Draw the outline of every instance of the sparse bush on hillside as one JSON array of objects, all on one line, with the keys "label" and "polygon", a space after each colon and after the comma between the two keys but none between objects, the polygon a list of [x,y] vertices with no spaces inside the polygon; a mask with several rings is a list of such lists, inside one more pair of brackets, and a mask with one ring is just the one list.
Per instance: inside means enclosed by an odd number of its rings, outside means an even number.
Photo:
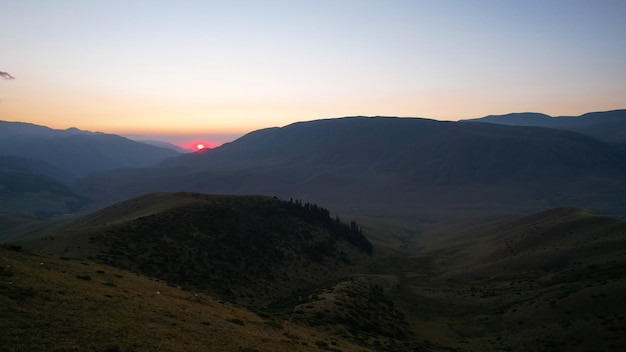
[{"label": "sparse bush on hillside", "polygon": [[1,267],[0,270],[0,276],[2,276],[9,277],[14,275],[12,268],[9,266],[5,266],[7,267]]},{"label": "sparse bush on hillside", "polygon": [[319,340],[315,342],[318,347],[325,350],[329,349],[329,345],[328,343],[324,341],[319,341]]},{"label": "sparse bush on hillside", "polygon": [[22,250],[22,246],[16,245],[12,245],[12,244],[7,247],[11,250],[17,251],[21,251]]},{"label": "sparse bush on hillside", "polygon": [[227,321],[232,323],[234,324],[241,325],[245,325],[244,321],[240,320],[242,319],[234,318],[230,318],[225,320],[227,320]]},{"label": "sparse bush on hillside", "polygon": [[278,322],[274,320],[270,320],[265,322],[264,323],[264,324],[271,327],[275,329],[283,329],[283,326]]}]

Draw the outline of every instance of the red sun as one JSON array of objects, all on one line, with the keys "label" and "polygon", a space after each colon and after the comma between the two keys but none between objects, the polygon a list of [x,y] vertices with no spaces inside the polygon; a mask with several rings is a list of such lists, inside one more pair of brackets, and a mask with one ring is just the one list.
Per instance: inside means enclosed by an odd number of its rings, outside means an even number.
[{"label": "red sun", "polygon": [[200,143],[199,142],[196,146],[197,151],[198,150],[202,150],[206,148],[206,146],[204,144]]}]

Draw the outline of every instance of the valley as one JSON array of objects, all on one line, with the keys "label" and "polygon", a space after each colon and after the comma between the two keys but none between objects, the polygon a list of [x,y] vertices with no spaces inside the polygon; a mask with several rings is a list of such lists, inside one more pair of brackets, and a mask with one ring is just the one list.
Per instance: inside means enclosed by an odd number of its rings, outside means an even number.
[{"label": "valley", "polygon": [[[356,350],[397,351],[589,351],[601,346],[603,351],[619,351],[625,342],[626,312],[621,304],[626,294],[626,221],[600,215],[576,208],[561,208],[531,215],[502,215],[488,219],[425,223],[417,234],[402,229],[401,222],[377,232],[385,223],[360,218],[374,248],[371,256],[343,245],[346,261],[323,257],[336,252],[317,247],[321,257],[302,250],[297,242],[275,246],[285,253],[280,255],[250,239],[203,246],[202,234],[221,233],[220,224],[231,224],[224,207],[239,211],[246,209],[247,223],[256,224],[254,211],[263,211],[264,222],[273,226],[291,222],[281,211],[274,220],[272,206],[294,204],[267,197],[233,197],[162,193],[131,200],[63,224],[55,233],[15,241],[3,250],[3,288],[9,314],[28,314],[14,311],[15,304],[45,297],[52,303],[58,299],[56,292],[62,291],[66,298],[81,301],[83,281],[105,280],[91,294],[109,299],[120,295],[129,300],[128,286],[121,284],[121,276],[153,285],[152,291],[188,297],[193,293],[213,302],[206,307],[204,300],[193,309],[208,309],[212,314],[233,308],[257,323],[236,323],[238,334],[249,334],[251,350],[306,350],[310,347],[346,351],[357,345]],[[57,277],[17,287],[14,269],[29,257],[33,269],[46,276],[48,264],[38,268],[33,262],[50,263],[63,267],[74,265],[55,274],[80,283],[75,289],[50,287]],[[199,262],[178,237],[190,232],[195,211],[209,228],[197,228],[193,239],[199,254],[217,247],[223,253]],[[176,305],[159,328],[166,337],[175,334],[192,338],[196,328],[186,331],[189,319],[181,319],[180,305]],[[272,326],[297,326],[301,333],[283,332],[278,348],[267,338],[259,339],[254,331],[261,324]],[[86,311],[65,317],[77,324],[95,314],[104,314],[110,306],[101,302]],[[147,350],[141,336],[130,336],[123,350]],[[47,334],[52,344],[83,345],[83,334],[60,342]],[[116,233],[141,236],[142,241],[113,239]],[[274,265],[264,262],[263,253],[272,261],[287,255],[288,261]],[[297,349],[288,343],[284,336],[299,336]],[[9,332],[17,333],[10,320],[4,320]],[[50,305],[50,317],[62,314]],[[105,313],[126,319],[121,311]],[[230,317],[219,328],[228,330]],[[223,350],[243,350],[231,344]],[[128,229],[144,226],[143,233]],[[177,275],[178,268],[185,268],[184,276]],[[247,265],[243,257],[257,259]],[[154,237],[160,232],[169,234],[164,238]],[[113,278],[100,272],[116,272]],[[255,228],[257,236],[267,231]],[[226,237],[246,230],[242,227]],[[183,348],[172,345],[167,350]],[[124,301],[112,306],[130,304]],[[104,343],[87,339],[92,344]],[[263,256],[249,257],[255,252]]]},{"label": "valley", "polygon": [[380,117],[355,117],[312,121],[255,131],[221,147],[183,155],[81,130],[52,131],[38,126],[32,138],[66,138],[74,132],[91,143],[114,143],[117,148],[135,150],[133,158],[151,154],[151,162],[141,165],[124,158],[84,174],[42,154],[1,156],[0,161],[0,329],[0,351],[244,351],[620,351],[626,343],[626,225],[626,150],[619,141],[620,111],[610,113],[593,134],[612,132],[604,138],[578,133],[582,128],[569,120],[564,129],[531,125],[549,117],[521,115],[509,117],[522,126],[501,124],[507,117],[489,117],[489,121],[445,122],[423,119]]}]

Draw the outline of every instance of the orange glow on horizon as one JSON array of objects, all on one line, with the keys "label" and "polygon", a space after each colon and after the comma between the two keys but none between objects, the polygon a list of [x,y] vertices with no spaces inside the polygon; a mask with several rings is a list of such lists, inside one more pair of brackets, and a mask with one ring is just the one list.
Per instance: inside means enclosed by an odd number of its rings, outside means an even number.
[{"label": "orange glow on horizon", "polygon": [[179,143],[177,143],[177,145],[185,149],[192,151],[201,151],[214,148],[219,147],[222,143],[214,141],[202,140],[194,140],[192,141],[185,142]]}]

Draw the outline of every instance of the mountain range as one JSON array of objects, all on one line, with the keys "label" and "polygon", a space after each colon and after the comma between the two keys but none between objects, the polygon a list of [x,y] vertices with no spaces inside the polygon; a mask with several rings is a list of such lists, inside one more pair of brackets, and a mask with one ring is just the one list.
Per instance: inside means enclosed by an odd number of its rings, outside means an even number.
[{"label": "mountain range", "polygon": [[166,158],[180,155],[180,153],[170,149],[137,142],[115,135],[81,130],[74,128],[59,130],[28,123],[0,121],[0,155],[20,157],[43,161],[62,171],[64,174],[55,174],[60,182],[70,184],[93,171],[126,167],[145,167],[153,165]]},{"label": "mountain range", "polygon": [[584,114],[580,116],[565,116],[553,117],[548,115],[537,113],[515,113],[504,115],[492,115],[472,120],[472,121],[483,122],[516,126],[533,126],[567,130],[587,135],[607,142],[626,143],[626,128],[624,121],[626,118],[626,110],[612,110],[614,111],[595,112]]},{"label": "mountain range", "polygon": [[80,178],[94,171],[127,167],[148,167],[167,158],[181,155],[173,150],[137,142],[115,135],[85,131],[74,128],[59,130],[27,123],[0,121],[0,212],[17,213],[45,217],[76,212],[90,202],[73,189],[73,184]]},{"label": "mountain range", "polygon": [[[0,155],[24,158],[20,161],[22,172],[27,159],[35,159],[34,164],[28,167],[34,179],[54,180],[68,187],[58,198],[57,204],[46,209],[15,209],[28,215],[61,214],[76,211],[76,206],[65,206],[64,195],[71,194],[90,211],[143,194],[164,191],[178,192],[183,191],[223,194],[261,194],[310,200],[341,212],[396,213],[402,209],[435,214],[440,213],[501,209],[526,212],[561,206],[577,206],[617,215],[624,213],[626,143],[618,143],[626,127],[626,109],[586,114],[578,117],[554,117],[531,113],[491,116],[467,121],[449,122],[415,118],[369,117],[340,118],[296,123],[284,127],[258,130],[217,148],[186,154],[129,140],[118,136],[72,129],[58,130],[24,123],[2,122],[0,133]],[[0,173],[5,175],[12,167],[2,167]],[[9,182],[5,182],[4,192],[10,191]],[[35,204],[26,197],[22,204]],[[42,162],[49,164],[46,170],[41,169]],[[9,205],[0,210],[12,212]],[[11,195],[21,194],[19,188]]]},{"label": "mountain range", "polygon": [[337,211],[368,212],[397,212],[403,209],[431,213],[462,211],[505,209],[528,212],[561,206],[578,206],[614,214],[623,214],[626,210],[626,150],[623,144],[608,143],[579,133],[542,127],[512,126],[473,122],[446,122],[417,118],[354,117],[297,123],[280,128],[271,128],[253,132],[218,148],[165,160],[154,168],[115,170],[93,173],[79,181],[76,189],[99,204],[108,204],[141,194],[158,191],[186,191],[227,194],[267,194],[284,198],[295,197],[323,204]]},{"label": "mountain range", "polygon": [[[0,350],[61,351],[223,350],[236,352],[283,351],[621,351],[626,341],[626,311],[622,303],[626,290],[625,223],[626,199],[626,146],[621,139],[624,110],[561,118],[529,114],[490,116],[480,120],[445,122],[419,118],[353,117],[311,121],[255,131],[215,149],[182,155],[115,136],[72,129],[61,132],[34,125],[9,123],[0,134],[0,296]],[[6,147],[20,143],[28,155]],[[100,164],[85,160],[89,151]],[[131,159],[147,155],[144,165]]]}]

